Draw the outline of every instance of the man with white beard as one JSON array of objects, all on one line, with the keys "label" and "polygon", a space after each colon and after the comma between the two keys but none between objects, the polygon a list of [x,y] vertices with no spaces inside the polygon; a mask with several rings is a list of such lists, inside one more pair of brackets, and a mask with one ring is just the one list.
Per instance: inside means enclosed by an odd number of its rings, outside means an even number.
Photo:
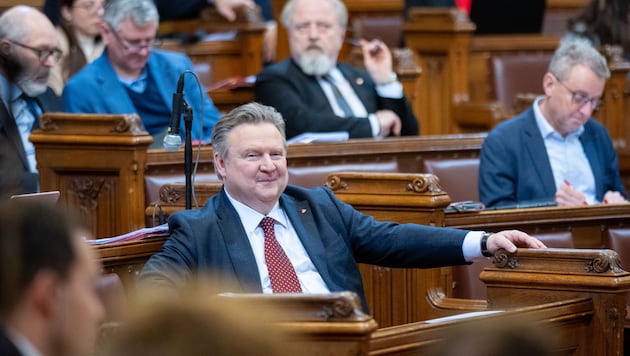
[{"label": "man with white beard", "polygon": [[323,132],[344,131],[349,133],[350,138],[415,135],[419,133],[418,123],[403,93],[402,86],[392,69],[392,56],[386,45],[380,40],[360,41],[366,71],[347,65],[337,63],[337,58],[343,43],[348,16],[346,6],[340,0],[291,0],[283,8],[281,19],[288,32],[292,57],[265,68],[257,76],[255,87],[256,101],[276,108],[286,120],[286,137],[290,138],[306,132]]},{"label": "man with white beard", "polygon": [[63,54],[59,48],[55,28],[45,15],[31,7],[19,5],[9,9],[0,16],[0,93],[3,101],[0,107],[0,198],[13,194],[28,193],[38,191],[38,178],[34,147],[28,138],[32,130],[38,126],[38,120],[42,113],[48,111],[62,111],[62,102],[47,85],[50,70]]}]

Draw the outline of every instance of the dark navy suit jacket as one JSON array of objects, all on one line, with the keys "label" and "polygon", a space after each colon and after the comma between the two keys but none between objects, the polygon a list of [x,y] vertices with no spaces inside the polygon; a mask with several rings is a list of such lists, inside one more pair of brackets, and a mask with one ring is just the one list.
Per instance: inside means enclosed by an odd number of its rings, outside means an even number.
[{"label": "dark navy suit jacket", "polygon": [[[0,197],[5,197],[14,194],[31,193],[37,191],[38,187],[38,174],[29,171],[29,166],[19,132],[14,118],[5,105],[0,103]],[[62,101],[49,87],[46,92],[35,98],[43,112],[57,112],[62,111]]]},{"label": "dark navy suit jacket", "polygon": [[[399,224],[375,221],[373,217],[361,214],[349,205],[339,201],[329,189],[322,187],[307,189],[289,185],[280,199],[280,206],[287,214],[312,262],[331,291],[353,291],[359,295],[367,312],[367,308],[362,282],[357,263],[366,263],[390,267],[416,267],[425,268],[466,263],[462,251],[462,244],[467,231],[410,224]],[[169,219],[171,235],[160,251],[149,259],[140,275],[140,282],[176,288],[193,279],[196,272],[210,276],[214,282],[228,289],[219,291],[262,293],[262,288],[258,270],[253,252],[237,213],[223,190],[211,198],[202,209],[175,212]]]},{"label": "dark navy suit jacket", "polygon": [[[305,74],[298,66],[293,59],[287,59],[281,62],[266,67],[258,74],[255,85],[255,91],[256,101],[276,108],[282,115],[286,122],[286,134],[288,138],[307,132],[321,132],[348,131],[351,138],[373,137],[368,118],[355,117],[345,118],[336,116],[315,76]],[[402,135],[416,135],[420,132],[416,119],[406,98],[396,99],[379,97],[376,91],[374,82],[367,72],[348,65],[338,64],[338,68],[351,85],[369,113],[374,113],[378,110],[388,109],[394,111],[400,118],[402,122]]]},{"label": "dark navy suit jacket", "polygon": [[[536,122],[533,107],[530,108],[512,119],[498,125],[485,139],[481,151],[479,173],[479,198],[487,207],[511,205],[533,201],[554,201],[556,189],[551,166],[542,136]],[[605,127],[591,117],[584,126],[584,131],[580,139],[595,178],[596,198],[601,201],[607,190],[617,191],[627,197],[623,183],[620,177],[617,156]]]},{"label": "dark navy suit jacket", "polygon": [[7,336],[5,330],[0,325],[0,355],[5,356],[20,356],[21,354],[16,347]]}]

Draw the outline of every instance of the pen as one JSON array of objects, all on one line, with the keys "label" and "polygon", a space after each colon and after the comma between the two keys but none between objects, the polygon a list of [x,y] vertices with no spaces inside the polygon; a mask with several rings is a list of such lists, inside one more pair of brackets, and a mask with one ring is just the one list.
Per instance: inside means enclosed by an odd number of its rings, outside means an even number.
[{"label": "pen", "polygon": [[[351,46],[361,47],[361,44],[359,40],[353,39],[347,39],[344,41],[348,44],[353,45]],[[372,48],[369,52],[371,56],[374,56],[381,52],[382,49],[381,49],[380,45],[375,46],[377,47]]]}]

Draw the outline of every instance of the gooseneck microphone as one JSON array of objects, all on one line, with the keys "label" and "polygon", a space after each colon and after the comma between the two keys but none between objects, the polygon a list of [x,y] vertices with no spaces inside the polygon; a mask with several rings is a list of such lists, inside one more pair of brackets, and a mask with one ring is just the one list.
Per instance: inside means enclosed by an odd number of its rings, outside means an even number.
[{"label": "gooseneck microphone", "polygon": [[178,80],[177,89],[172,98],[172,110],[171,117],[167,132],[163,140],[163,147],[169,151],[177,151],[181,147],[182,141],[180,134],[180,122],[181,116],[184,106],[184,95],[183,91],[184,83],[184,76],[186,72],[182,72]]}]

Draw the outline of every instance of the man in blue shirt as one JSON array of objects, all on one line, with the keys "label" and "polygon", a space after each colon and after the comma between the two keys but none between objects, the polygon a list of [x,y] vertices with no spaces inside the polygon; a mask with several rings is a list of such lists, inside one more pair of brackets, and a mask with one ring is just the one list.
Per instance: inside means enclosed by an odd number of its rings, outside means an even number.
[{"label": "man in blue shirt", "polygon": [[605,127],[591,116],[601,100],[606,80],[610,75],[605,58],[586,41],[569,37],[562,42],[551,60],[548,71],[543,78],[543,87],[545,95],[536,99],[532,107],[510,120],[499,125],[488,135],[481,149],[479,176],[479,197],[487,207],[503,207],[526,204],[554,203],[560,206],[572,206],[599,203],[614,203],[625,202],[627,195],[620,177],[617,156]]},{"label": "man in blue shirt", "polygon": [[[185,72],[193,69],[190,59],[182,54],[158,50],[159,41],[156,37],[159,20],[159,16],[152,0],[114,0],[108,2],[103,18],[102,34],[106,49],[102,56],[76,74],[66,85],[63,94],[64,107],[66,111],[82,113],[109,113],[114,114],[137,113],[141,117],[144,127],[156,140],[157,145],[162,143],[160,137],[166,132],[169,123],[172,109],[172,94],[176,91],[179,77]],[[184,95],[193,110],[193,125],[192,138],[209,141],[212,128],[219,117],[219,113],[203,89],[198,86],[191,74],[184,79]],[[180,132],[184,133],[183,119]]]}]

